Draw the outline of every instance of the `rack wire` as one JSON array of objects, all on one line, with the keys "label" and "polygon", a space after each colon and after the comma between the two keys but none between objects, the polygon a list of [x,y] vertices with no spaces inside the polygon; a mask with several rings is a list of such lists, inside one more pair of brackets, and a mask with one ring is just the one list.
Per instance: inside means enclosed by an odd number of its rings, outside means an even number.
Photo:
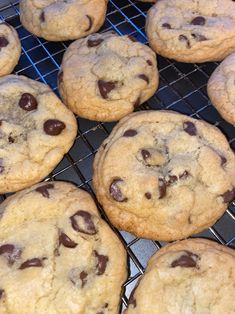
[{"label": "rack wire", "polygon": [[[178,63],[158,56],[158,64],[160,75],[160,83],[158,91],[151,99],[141,106],[141,109],[169,109],[186,114],[193,117],[205,120],[219,127],[229,140],[231,147],[235,150],[235,127],[225,122],[207,98],[206,85],[209,77],[219,63],[190,64]],[[17,29],[22,45],[22,53],[20,61],[15,70],[15,74],[24,75],[47,84],[58,94],[57,85],[57,76],[64,53],[70,42],[49,42],[33,35],[24,29],[20,22],[19,15],[19,0],[0,0],[0,19],[8,22]],[[69,152],[46,180],[63,180],[70,181],[90,192],[95,199],[92,184],[92,165],[95,153],[103,141],[110,133],[115,123],[100,123],[77,118],[79,126],[78,134],[74,145]],[[144,30],[146,14],[151,5],[133,0],[109,0],[108,11],[105,22],[100,32],[113,30],[122,35],[126,34],[135,36],[142,43],[147,44],[147,38]],[[138,278],[143,274],[149,258],[153,254],[166,243],[139,239],[126,232],[116,230],[111,226],[123,242],[128,254],[129,272],[129,277],[124,286],[121,311],[125,309],[131,292]],[[212,227],[196,236],[213,239],[226,246],[235,247],[235,201],[230,206],[221,219]],[[107,219],[101,207],[97,203],[102,216]],[[0,201],[4,200],[7,196],[1,195]]]}]

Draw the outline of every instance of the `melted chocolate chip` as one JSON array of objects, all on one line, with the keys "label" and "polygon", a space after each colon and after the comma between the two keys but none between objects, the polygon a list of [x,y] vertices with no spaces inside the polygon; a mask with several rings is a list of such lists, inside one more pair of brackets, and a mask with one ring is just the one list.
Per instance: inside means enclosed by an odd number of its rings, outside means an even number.
[{"label": "melted chocolate chip", "polygon": [[125,137],[135,137],[133,136],[137,135],[138,132],[136,130],[132,129],[129,129],[125,131],[123,135]]},{"label": "melted chocolate chip", "polygon": [[87,47],[95,47],[100,45],[104,40],[103,38],[99,38],[95,39],[89,39],[87,42]]},{"label": "melted chocolate chip", "polygon": [[151,199],[152,197],[151,193],[149,192],[147,192],[144,194],[147,199]]},{"label": "melted chocolate chip", "polygon": [[175,260],[171,263],[171,267],[173,268],[178,266],[186,268],[193,268],[197,266],[197,261],[199,257],[198,255],[191,253],[193,252],[185,251],[179,258]]},{"label": "melted chocolate chip", "polygon": [[187,133],[191,136],[196,136],[197,134],[197,130],[195,124],[189,121],[185,121],[183,124],[183,128],[186,133]]},{"label": "melted chocolate chip", "polygon": [[39,18],[41,22],[45,22],[45,15],[44,11],[42,11]]},{"label": "melted chocolate chip", "polygon": [[9,265],[13,265],[14,264],[16,260],[20,258],[22,253],[22,250],[16,247],[12,244],[5,244],[1,246],[0,247],[0,255],[2,255],[6,257]]},{"label": "melted chocolate chip", "polygon": [[83,288],[87,282],[87,278],[88,276],[87,272],[83,271],[80,273],[80,278],[82,282],[81,288],[82,287]]},{"label": "melted chocolate chip", "polygon": [[58,74],[58,82],[60,85],[63,81],[63,75],[64,75],[63,71],[60,71]]},{"label": "melted chocolate chip", "polygon": [[72,226],[75,231],[90,235],[93,235],[97,233],[97,231],[95,225],[93,221],[92,215],[88,212],[83,210],[78,210],[74,215],[70,217],[70,219]]},{"label": "melted chocolate chip", "polygon": [[195,40],[199,42],[208,40],[205,36],[197,33],[192,33],[191,35]]},{"label": "melted chocolate chip", "polygon": [[173,175],[169,175],[167,180],[165,180],[166,185],[168,186],[172,184],[178,180],[177,176]]},{"label": "melted chocolate chip", "polygon": [[0,158],[0,174],[2,174],[4,172],[5,168],[3,165],[3,160],[4,159]]},{"label": "melted chocolate chip", "polygon": [[206,20],[205,19],[205,18],[201,16],[198,16],[196,17],[192,20],[190,24],[193,25],[198,25],[202,26],[205,25]]},{"label": "melted chocolate chip", "polygon": [[186,169],[182,174],[179,175],[179,178],[183,180],[187,179],[189,175],[189,173]]},{"label": "melted chocolate chip", "polygon": [[149,151],[145,149],[142,149],[141,152],[141,154],[143,158],[145,161],[149,158],[151,157],[151,155]]},{"label": "melted chocolate chip", "polygon": [[149,84],[149,78],[144,74],[140,74],[138,77],[143,80],[148,84]]},{"label": "melted chocolate chip", "polygon": [[162,27],[167,29],[171,29],[171,25],[168,23],[164,23],[163,22]]},{"label": "melted chocolate chip", "polygon": [[3,36],[1,36],[0,39],[0,48],[2,48],[6,47],[9,43],[9,41]]},{"label": "melted chocolate chip", "polygon": [[147,64],[150,66],[154,65],[153,64],[151,60],[146,60]]},{"label": "melted chocolate chip", "polygon": [[109,190],[109,192],[111,196],[115,201],[120,202],[126,202],[127,200],[128,199],[124,196],[123,195],[119,187],[119,183],[122,183],[123,181],[122,179],[118,178],[116,179],[114,179],[111,184]]},{"label": "melted chocolate chip", "polygon": [[48,190],[51,189],[55,188],[54,187],[54,185],[50,183],[45,185],[44,185],[37,188],[36,189],[35,191],[42,194],[43,197],[48,198],[50,197],[49,192]]},{"label": "melted chocolate chip", "polygon": [[133,42],[137,42],[137,40],[134,36],[130,35],[128,35],[128,38]]},{"label": "melted chocolate chip", "polygon": [[54,119],[48,119],[44,124],[43,129],[44,127],[44,132],[48,135],[52,136],[56,136],[60,134],[65,128],[66,127],[64,123],[62,121]]},{"label": "melted chocolate chip", "polygon": [[62,231],[59,236],[59,245],[61,245],[61,243],[64,247],[69,248],[75,248],[77,245],[77,243],[76,243],[64,233]]},{"label": "melted chocolate chip", "polygon": [[96,262],[97,260],[96,267],[96,275],[100,276],[101,275],[105,272],[107,265],[107,264],[109,260],[108,256],[102,255],[97,252],[98,251],[93,251],[95,252]]},{"label": "melted chocolate chip", "polygon": [[0,289],[0,299],[4,296],[4,292],[6,292],[2,289]]},{"label": "melted chocolate chip", "polygon": [[98,86],[101,96],[105,99],[109,98],[108,97],[108,94],[115,88],[116,84],[115,82],[110,82],[102,80],[98,80]]},{"label": "melted chocolate chip", "polygon": [[32,111],[37,109],[38,105],[36,98],[31,94],[29,93],[23,93],[18,103],[20,108],[26,111]]},{"label": "melted chocolate chip", "polygon": [[134,103],[133,107],[134,105],[134,108],[137,108],[140,104],[141,99],[139,96]]},{"label": "melted chocolate chip", "polygon": [[89,15],[86,15],[87,18],[89,23],[88,28],[85,30],[86,32],[91,30],[93,24],[92,19]]},{"label": "melted chocolate chip", "polygon": [[229,190],[222,195],[223,199],[225,203],[229,203],[233,201],[235,198],[235,188],[234,186],[232,190]]},{"label": "melted chocolate chip", "polygon": [[179,36],[179,41],[186,42],[186,46],[187,48],[191,48],[190,42],[188,38],[186,38],[188,37],[182,34],[180,35]]},{"label": "melted chocolate chip", "polygon": [[221,160],[221,166],[223,166],[227,161],[227,160],[223,155],[219,155]]},{"label": "melted chocolate chip", "polygon": [[166,187],[167,187],[165,182],[164,179],[160,178],[159,177],[158,183],[159,181],[159,187],[158,185],[159,193],[159,199],[162,199],[166,194]]},{"label": "melted chocolate chip", "polygon": [[44,259],[37,258],[34,258],[27,260],[20,265],[19,269],[23,270],[24,269],[32,267],[43,267],[43,263],[42,260]]}]

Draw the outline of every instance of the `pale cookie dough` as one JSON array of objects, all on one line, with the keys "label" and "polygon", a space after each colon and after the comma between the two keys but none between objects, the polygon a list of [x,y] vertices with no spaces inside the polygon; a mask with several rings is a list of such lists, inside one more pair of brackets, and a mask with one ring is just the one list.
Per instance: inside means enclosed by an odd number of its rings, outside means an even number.
[{"label": "pale cookie dough", "polygon": [[107,7],[107,0],[32,0],[20,0],[20,18],[23,25],[27,30],[36,35],[50,41],[73,40],[86,36],[99,30],[105,19]]},{"label": "pale cookie dough", "polygon": [[140,280],[138,286],[131,296],[128,308],[124,314],[200,314],[235,314],[235,284],[235,251],[209,240],[201,239],[190,239],[168,245],[159,250],[150,260],[144,275]]},{"label": "pale cookie dough", "polygon": [[66,105],[74,112],[80,116],[91,120],[106,121],[113,121],[118,120],[132,111],[138,106],[151,97],[156,91],[158,84],[158,73],[155,53],[148,47],[136,41],[133,37],[123,36],[119,36],[111,31],[103,34],[94,34],[79,40],[71,44],[64,56],[58,81],[60,93]]},{"label": "pale cookie dough", "polygon": [[207,89],[208,95],[212,103],[216,108],[224,119],[235,126],[235,53],[233,53],[224,60],[216,69],[211,76],[208,82]]},{"label": "pale cookie dough", "polygon": [[50,173],[68,151],[74,142],[77,132],[77,124],[73,113],[66,108],[59,99],[48,86],[22,76],[10,75],[0,79],[0,193],[13,192],[22,189],[40,181]]},{"label": "pale cookie dough", "polygon": [[93,167],[94,171],[93,183],[98,200],[103,206],[110,220],[117,228],[128,231],[139,237],[170,241],[184,238],[203,230],[214,224],[219,217],[224,213],[228,205],[235,197],[235,157],[226,139],[219,129],[203,121],[197,120],[184,115],[168,111],[144,111],[131,114],[120,121],[114,128],[109,136],[104,142],[96,154]]},{"label": "pale cookie dough", "polygon": [[13,27],[7,23],[6,22],[2,22],[1,24],[0,22],[0,76],[3,76],[11,73],[17,64],[19,60],[21,53],[21,44],[17,33]]},{"label": "pale cookie dough", "polygon": [[201,62],[222,60],[228,55],[235,50],[235,3],[231,0],[165,0],[158,1],[148,12],[146,23],[146,30],[150,45],[158,54],[168,58],[183,62]]},{"label": "pale cookie dough", "polygon": [[120,241],[107,224],[101,219],[94,202],[89,194],[69,183],[63,182],[44,182],[14,195],[0,205],[1,216],[0,223],[0,313],[11,314],[119,314],[121,287],[126,278],[126,253]]}]

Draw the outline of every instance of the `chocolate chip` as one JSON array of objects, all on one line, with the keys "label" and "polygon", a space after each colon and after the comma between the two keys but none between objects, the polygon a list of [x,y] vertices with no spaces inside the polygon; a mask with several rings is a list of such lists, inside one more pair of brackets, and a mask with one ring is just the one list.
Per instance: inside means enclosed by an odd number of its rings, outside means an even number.
[{"label": "chocolate chip", "polygon": [[195,40],[199,42],[208,40],[205,36],[197,33],[192,33],[191,35]]},{"label": "chocolate chip", "polygon": [[149,78],[144,74],[140,74],[138,77],[143,80],[148,84],[149,84]]},{"label": "chocolate chip", "polygon": [[130,35],[128,35],[128,38],[133,42],[137,42],[137,40],[134,36]]},{"label": "chocolate chip", "polygon": [[87,282],[87,278],[88,276],[87,272],[83,271],[80,273],[80,278],[82,282],[82,289],[84,287]]},{"label": "chocolate chip", "polygon": [[74,215],[70,217],[70,219],[72,226],[75,231],[90,235],[93,235],[97,233],[97,231],[95,225],[93,221],[92,215],[88,212],[83,210],[78,210]]},{"label": "chocolate chip", "polygon": [[23,93],[21,97],[18,104],[19,104],[20,108],[26,111],[32,111],[37,109],[38,105],[36,98],[31,94],[29,93]]},{"label": "chocolate chip", "polygon": [[191,136],[196,136],[197,134],[197,130],[195,124],[189,121],[185,121],[183,124],[183,128],[186,133],[187,133]]},{"label": "chocolate chip", "polygon": [[135,109],[136,108],[140,105],[141,98],[139,96],[134,103],[133,105]]},{"label": "chocolate chip", "polygon": [[88,278],[86,277],[88,277],[88,273],[85,271],[80,272],[79,268],[75,268],[71,269],[69,274],[69,278],[74,285],[77,286],[81,280],[81,288],[83,288],[87,282]]},{"label": "chocolate chip", "polygon": [[98,80],[98,86],[101,96],[105,99],[109,98],[108,97],[108,94],[115,88],[116,84],[115,82],[111,82],[102,80]]},{"label": "chocolate chip", "polygon": [[93,24],[92,19],[89,15],[86,15],[87,18],[89,23],[88,28],[85,30],[86,32],[91,30]]},{"label": "chocolate chip", "polygon": [[3,160],[4,159],[0,158],[0,174],[2,174],[4,172],[5,168],[3,165]]},{"label": "chocolate chip", "polygon": [[0,300],[4,295],[5,291],[2,289],[0,289]]},{"label": "chocolate chip", "polygon": [[233,201],[235,198],[235,188],[234,186],[232,190],[229,190],[222,195],[223,198],[225,203],[229,203]]},{"label": "chocolate chip", "polygon": [[8,142],[10,143],[14,143],[15,141],[15,139],[10,135],[8,138]]},{"label": "chocolate chip", "polygon": [[114,179],[111,184],[109,190],[109,192],[111,196],[115,201],[120,202],[126,202],[127,200],[128,199],[124,196],[123,195],[118,185],[123,182],[123,180],[119,178],[115,179]]},{"label": "chocolate chip", "polygon": [[197,266],[197,261],[199,257],[198,255],[191,253],[193,252],[185,251],[179,258],[175,260],[171,263],[171,267],[173,268],[178,266],[186,268],[193,268]]},{"label": "chocolate chip", "polygon": [[223,166],[227,161],[227,160],[223,155],[219,155],[221,160],[221,166]]},{"label": "chocolate chip", "polygon": [[9,43],[9,41],[3,36],[1,36],[0,39],[0,48],[2,48],[6,47]]},{"label": "chocolate chip", "polygon": [[58,82],[60,85],[63,81],[63,75],[64,75],[63,71],[59,71],[58,76]]},{"label": "chocolate chip", "polygon": [[205,25],[206,20],[205,19],[205,18],[201,16],[198,16],[196,17],[192,20],[190,24],[193,25],[198,25],[202,26]]},{"label": "chocolate chip", "polygon": [[159,199],[162,199],[166,194],[166,187],[167,187],[165,182],[164,179],[160,178],[158,179],[159,185],[158,187],[159,191]]},{"label": "chocolate chip", "polygon": [[125,137],[135,137],[133,136],[137,135],[138,132],[136,130],[132,129],[129,129],[125,131],[123,135]]},{"label": "chocolate chip", "polygon": [[186,38],[188,37],[182,34],[180,35],[179,36],[179,41],[186,42],[186,46],[187,48],[191,48],[190,42],[188,38]]},{"label": "chocolate chip", "polygon": [[145,149],[142,149],[141,152],[141,154],[144,160],[146,160],[151,157],[151,155],[149,151]]},{"label": "chocolate chip", "polygon": [[21,249],[16,247],[15,245],[11,244],[3,244],[5,245],[0,246],[0,255],[2,255],[6,257],[9,265],[13,265],[17,259],[19,259],[21,257],[22,251]]},{"label": "chocolate chip", "polygon": [[186,169],[182,174],[179,175],[179,178],[183,180],[187,179],[189,175],[189,173]]},{"label": "chocolate chip", "polygon": [[108,256],[102,255],[100,254],[96,251],[94,251],[96,259],[96,275],[100,276],[101,275],[105,272],[107,265],[107,264],[109,260]]},{"label": "chocolate chip", "polygon": [[62,121],[54,119],[48,119],[44,124],[43,129],[44,127],[44,132],[48,135],[52,136],[56,136],[60,134],[65,128],[66,127],[64,123]]},{"label": "chocolate chip", "polygon": [[167,179],[165,181],[166,185],[168,186],[172,184],[178,180],[177,176],[173,175],[169,175]]},{"label": "chocolate chip", "polygon": [[147,192],[144,194],[147,199],[151,199],[152,197],[151,193],[149,192]]},{"label": "chocolate chip", "polygon": [[28,260],[27,260],[20,265],[19,269],[24,270],[22,269],[33,267],[43,267],[43,262],[42,262],[44,258],[43,259],[37,258],[33,258]]},{"label": "chocolate chip", "polygon": [[41,193],[43,197],[48,198],[50,197],[48,190],[49,189],[53,189],[54,187],[54,185],[50,183],[39,187],[35,189],[35,191]]},{"label": "chocolate chip", "polygon": [[154,65],[153,64],[151,60],[146,60],[147,64],[150,66]]},{"label": "chocolate chip", "polygon": [[69,248],[75,248],[78,244],[76,243],[64,233],[62,231],[59,236],[59,245],[61,245],[61,243],[64,247]]},{"label": "chocolate chip", "polygon": [[87,42],[87,46],[90,47],[95,47],[100,45],[104,40],[103,38],[98,38],[96,39],[89,39]]},{"label": "chocolate chip", "polygon": [[164,23],[163,22],[162,27],[167,29],[171,29],[171,25],[168,23]]},{"label": "chocolate chip", "polygon": [[44,11],[42,11],[39,18],[41,22],[45,22],[45,15]]}]

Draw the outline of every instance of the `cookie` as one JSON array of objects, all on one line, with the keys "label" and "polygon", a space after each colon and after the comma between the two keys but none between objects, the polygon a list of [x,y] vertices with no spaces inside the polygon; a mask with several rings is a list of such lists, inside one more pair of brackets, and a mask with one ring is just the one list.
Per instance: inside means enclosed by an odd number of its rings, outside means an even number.
[{"label": "cookie", "polygon": [[199,232],[214,224],[219,217],[223,214],[229,204],[235,197],[235,157],[226,139],[219,129],[205,122],[194,119],[187,116],[169,111],[144,111],[131,114],[120,121],[115,127],[99,149],[95,157],[93,183],[98,200],[103,206],[110,220],[117,228],[131,232],[138,237],[170,241],[178,239],[182,239]]},{"label": "cookie", "polygon": [[195,0],[191,1],[181,0],[162,0],[157,2],[148,12],[146,24],[146,31],[151,48],[162,56],[182,62],[201,62],[222,60],[228,55],[235,50],[235,38],[233,35],[235,31],[235,3],[231,0]]},{"label": "cookie", "polygon": [[50,41],[73,40],[86,36],[97,31],[102,25],[105,19],[107,7],[107,0],[74,0],[70,1],[58,0],[20,0],[20,18],[23,25],[28,31],[38,36]]},{"label": "cookie", "polygon": [[72,112],[67,109],[49,87],[41,83],[22,76],[10,75],[0,79],[0,193],[13,192],[22,189],[40,181],[52,171],[72,145],[74,141],[77,131],[77,125],[76,120]]},{"label": "cookie", "polygon": [[233,53],[224,60],[216,69],[211,76],[208,82],[207,89],[208,95],[212,103],[216,108],[224,119],[235,126],[235,96],[234,92],[235,72],[235,53]]},{"label": "cookie", "polygon": [[121,286],[126,278],[126,256],[125,251],[117,237],[107,224],[101,219],[94,202],[89,194],[69,183],[63,182],[45,182],[20,192],[9,198],[0,205],[1,213],[0,226],[1,230],[0,241],[0,313],[23,314],[33,313],[62,314],[105,314],[109,313],[118,314],[120,300]]},{"label": "cookie", "polygon": [[206,313],[210,314],[225,313],[234,313],[235,307],[235,301],[234,297],[235,293],[235,251],[209,240],[203,239],[189,239],[168,245],[158,251],[149,261],[147,268],[136,289],[129,300],[129,305],[124,314],[153,314],[167,314]]},{"label": "cookie", "polygon": [[17,33],[13,27],[7,23],[6,22],[2,22],[1,24],[0,22],[0,76],[3,76],[11,73],[17,64],[19,60],[21,53],[21,44]]},{"label": "cookie", "polygon": [[119,36],[113,32],[109,32],[101,34],[94,34],[82,39],[73,42],[67,50],[64,55],[60,73],[58,78],[59,90],[62,97],[66,105],[74,112],[80,116],[91,120],[104,121],[113,121],[118,120],[132,111],[138,106],[151,97],[156,91],[158,84],[158,74],[156,62],[156,55],[150,48],[140,43],[135,41],[135,38],[126,36]]}]

